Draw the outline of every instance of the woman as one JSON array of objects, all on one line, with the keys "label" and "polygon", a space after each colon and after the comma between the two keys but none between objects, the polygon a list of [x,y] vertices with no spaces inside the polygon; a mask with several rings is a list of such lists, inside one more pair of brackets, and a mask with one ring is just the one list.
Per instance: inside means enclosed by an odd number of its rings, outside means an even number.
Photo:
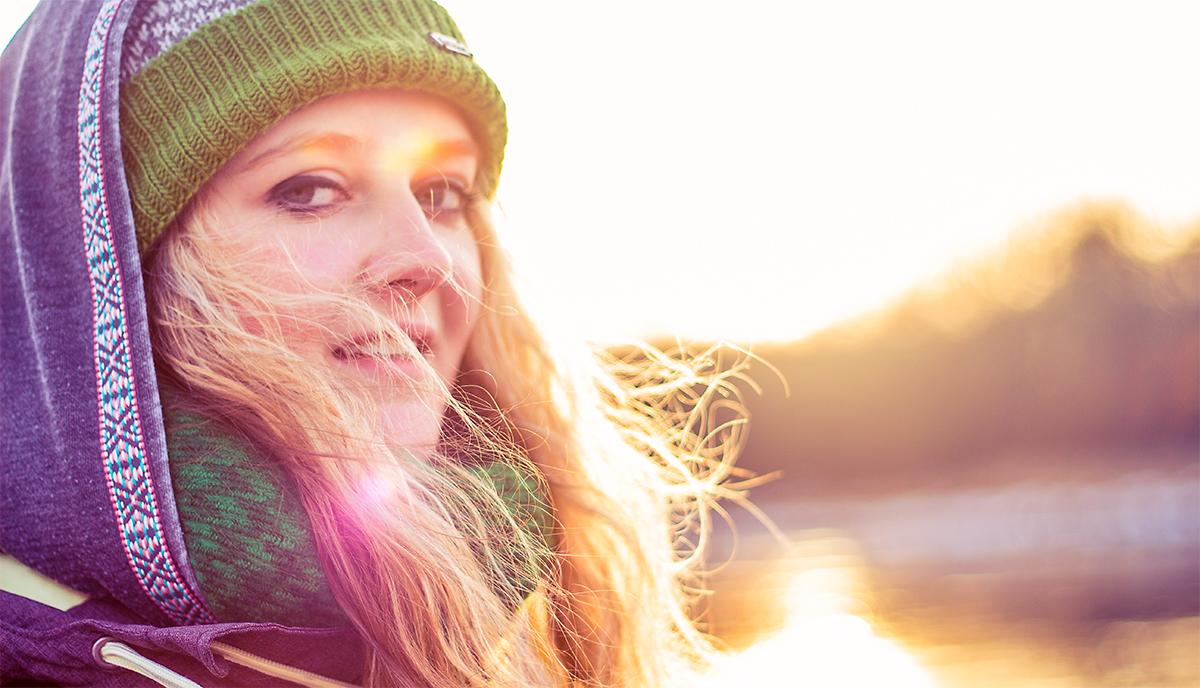
[{"label": "woman", "polygon": [[689,620],[689,582],[709,503],[727,474],[737,424],[711,427],[705,401],[721,388],[721,376],[655,356],[662,373],[613,361],[575,373],[550,350],[515,298],[487,211],[498,181],[506,135],[503,101],[444,10],[427,0],[46,0],[3,54],[3,286],[6,426],[3,548],[13,565],[39,571],[87,600],[60,611],[5,592],[5,677],[85,685],[128,685],[139,679],[116,665],[171,682],[170,670],[206,685],[330,684],[328,679],[372,685],[658,685],[679,680],[702,665],[709,647]]}]

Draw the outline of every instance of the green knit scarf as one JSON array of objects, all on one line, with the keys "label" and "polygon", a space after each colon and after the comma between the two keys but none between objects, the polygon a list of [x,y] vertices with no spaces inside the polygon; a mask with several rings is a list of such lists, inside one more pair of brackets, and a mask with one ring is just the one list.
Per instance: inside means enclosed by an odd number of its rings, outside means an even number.
[{"label": "green knit scarf", "polygon": [[[167,412],[166,426],[170,468],[177,507],[191,564],[210,608],[221,621],[273,622],[291,626],[313,627],[348,626],[349,621],[336,601],[320,565],[312,526],[303,508],[296,485],[285,471],[257,451],[244,439],[195,414]],[[506,463],[491,460],[466,469],[490,484],[529,534],[550,546],[552,542],[551,512],[534,478]],[[520,601],[512,596],[514,589],[522,599],[534,590],[544,576],[547,562],[541,561],[511,567],[497,592],[511,607]]]}]

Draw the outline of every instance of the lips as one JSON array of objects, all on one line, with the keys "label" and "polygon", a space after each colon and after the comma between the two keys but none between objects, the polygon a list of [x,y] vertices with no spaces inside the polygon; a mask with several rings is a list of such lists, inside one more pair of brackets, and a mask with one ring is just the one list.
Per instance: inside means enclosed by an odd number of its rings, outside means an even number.
[{"label": "lips", "polygon": [[379,372],[393,373],[398,372],[409,378],[419,377],[421,368],[414,359],[413,350],[422,357],[427,357],[433,352],[429,339],[424,333],[415,332],[407,333],[412,342],[411,346],[405,342],[394,337],[377,334],[355,337],[331,350],[332,357],[339,362],[350,365],[364,372],[374,373]]}]

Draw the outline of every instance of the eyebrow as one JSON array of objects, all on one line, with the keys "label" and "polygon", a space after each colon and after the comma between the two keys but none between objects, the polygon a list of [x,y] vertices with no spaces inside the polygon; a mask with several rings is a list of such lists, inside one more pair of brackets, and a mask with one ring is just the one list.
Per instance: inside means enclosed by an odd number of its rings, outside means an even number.
[{"label": "eyebrow", "polygon": [[430,158],[434,160],[439,160],[458,157],[477,157],[480,155],[478,146],[472,139],[454,139],[438,141],[433,145],[430,151]]},{"label": "eyebrow", "polygon": [[[344,134],[329,132],[304,132],[296,135],[262,152],[234,169],[234,173],[241,173],[253,170],[275,159],[299,150],[310,148],[319,148],[341,152],[351,151],[358,152],[367,148],[367,142],[355,137]],[[432,162],[459,157],[479,157],[479,148],[473,139],[435,140],[427,151],[427,159]]]},{"label": "eyebrow", "polygon": [[366,145],[359,139],[345,134],[326,132],[302,132],[266,150],[244,163],[239,165],[234,169],[235,173],[246,172],[257,168],[272,160],[296,151],[308,148],[321,148],[342,151],[362,150]]}]

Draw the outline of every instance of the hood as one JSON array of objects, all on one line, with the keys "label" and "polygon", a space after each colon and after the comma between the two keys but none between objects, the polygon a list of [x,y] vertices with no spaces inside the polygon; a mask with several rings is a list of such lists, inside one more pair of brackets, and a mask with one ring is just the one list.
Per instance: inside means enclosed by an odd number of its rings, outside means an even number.
[{"label": "hood", "polygon": [[122,161],[118,101],[122,38],[136,0],[46,0],[37,8],[0,57],[0,347],[3,369],[0,391],[4,427],[0,444],[0,546],[7,554],[90,597],[114,599],[151,626],[213,622],[190,567],[170,483],[162,413],[150,345],[139,255]]}]

